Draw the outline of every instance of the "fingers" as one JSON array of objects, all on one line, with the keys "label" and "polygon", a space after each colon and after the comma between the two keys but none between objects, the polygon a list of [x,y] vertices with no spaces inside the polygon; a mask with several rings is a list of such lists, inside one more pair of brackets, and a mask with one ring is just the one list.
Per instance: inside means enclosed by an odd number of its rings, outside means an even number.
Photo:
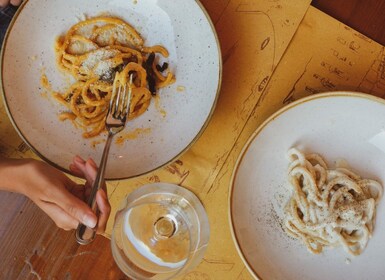
[{"label": "fingers", "polygon": [[100,213],[98,224],[97,233],[102,233],[105,231],[108,219],[110,214],[111,208],[105,191],[101,189],[97,192],[96,198],[96,202],[98,206]]},{"label": "fingers", "polygon": [[76,176],[84,178],[84,174],[85,170],[84,165],[85,167],[85,161],[79,156],[75,156],[71,165],[69,166],[72,173]]},{"label": "fingers", "polygon": [[91,184],[95,181],[97,174],[98,168],[96,164],[92,159],[88,159],[85,164],[85,168],[84,172],[86,180]]},{"label": "fingers", "polygon": [[[86,161],[84,161],[81,157],[77,156],[73,159],[73,164],[69,165],[71,170],[76,176],[81,177],[86,179],[86,187],[88,187],[92,185],[96,178],[97,174],[98,168],[96,164],[92,158],[91,160],[91,158]],[[107,185],[103,184],[103,188],[106,192],[106,186]]]},{"label": "fingers", "polygon": [[97,223],[97,217],[87,205],[87,204],[80,200],[76,197],[72,196],[72,200],[63,205],[64,210],[79,221],[80,222],[87,226],[91,228],[95,227]]},{"label": "fingers", "polygon": [[70,166],[70,169],[73,174],[79,177],[85,178],[90,184],[92,184],[96,177],[97,173],[97,169],[98,169],[96,164],[92,159],[88,159],[87,161],[83,160],[81,157],[77,156],[73,158],[73,162]]},{"label": "fingers", "polygon": [[[88,161],[84,161],[81,157],[77,156],[76,156],[73,161],[74,162],[70,165],[70,169],[73,174],[79,177],[85,178],[86,179],[85,188],[86,198],[89,196],[90,190],[94,182],[97,175],[97,171],[98,169],[96,163],[91,159],[86,160]],[[103,189],[105,189],[105,185],[104,183]]]},{"label": "fingers", "polygon": [[70,192],[81,200],[84,201],[86,201],[87,196],[86,195],[86,189],[84,185],[76,185],[76,186],[72,188],[74,189],[69,190]]},{"label": "fingers", "polygon": [[70,215],[65,211],[59,207],[55,204],[41,201],[40,203],[37,203],[40,208],[54,221],[57,226],[58,227],[67,230],[75,229],[78,225],[79,221]]},{"label": "fingers", "polygon": [[9,6],[7,5],[11,2],[8,0],[0,0],[0,7],[4,7]]},{"label": "fingers", "polygon": [[97,217],[85,203],[81,201],[72,195],[71,204],[61,205],[46,201],[36,201],[36,203],[55,223],[59,227],[65,230],[76,229],[79,223],[79,222],[91,228],[95,227],[97,223]]},{"label": "fingers", "polygon": [[19,6],[21,4],[22,0],[11,0],[10,3],[14,6]]},{"label": "fingers", "polygon": [[[70,192],[63,189],[63,191],[59,191],[59,188],[55,193],[51,193],[52,195],[49,201],[56,204],[61,208],[67,213],[78,221],[82,223],[91,228],[95,227],[97,220],[96,216],[84,201],[83,201],[74,195]],[[68,179],[66,183],[66,189],[74,191],[75,189],[75,193],[81,191],[81,187],[75,183]]]},{"label": "fingers", "polygon": [[[84,217],[79,219],[83,215],[79,214],[80,211],[70,207],[67,207],[67,209],[62,209],[57,205],[52,203],[46,202],[41,202],[39,206],[55,223],[58,227],[67,230],[76,229],[79,223],[79,221],[89,227],[93,229],[96,225],[96,217],[93,213],[92,221],[93,222],[89,223]],[[96,230],[99,235],[104,232],[107,224],[111,209],[110,205],[108,201],[107,196],[104,190],[98,190],[96,197],[96,202],[98,206],[100,212]],[[85,214],[88,215],[89,213]]]},{"label": "fingers", "polygon": [[[84,195],[86,200],[89,195],[92,185],[96,178],[98,169],[96,163],[92,159],[84,160],[80,157],[76,156],[70,166],[71,171],[77,176],[85,178],[87,181],[83,189],[82,188],[83,193],[73,193],[78,196]],[[106,193],[106,187],[104,183],[103,189],[99,190],[96,195],[96,201],[100,214],[98,219],[97,228],[97,233],[102,233],[105,231],[107,223],[110,213],[111,209]],[[77,190],[76,186],[73,190]]]}]

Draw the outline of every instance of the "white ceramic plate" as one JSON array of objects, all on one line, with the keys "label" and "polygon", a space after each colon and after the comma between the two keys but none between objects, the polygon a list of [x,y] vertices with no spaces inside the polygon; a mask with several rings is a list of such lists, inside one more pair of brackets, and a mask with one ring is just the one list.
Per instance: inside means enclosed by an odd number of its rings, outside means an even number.
[{"label": "white ceramic plate", "polygon": [[330,166],[334,166],[335,161],[343,159],[347,161],[350,167],[364,177],[376,179],[385,184],[385,101],[368,95],[344,92],[315,95],[298,101],[287,106],[276,113],[257,129],[248,142],[240,156],[233,174],[230,195],[230,219],[233,236],[239,252],[249,269],[257,278],[270,280],[275,279],[385,279],[385,201],[384,197],[377,208],[377,222],[373,236],[362,256],[352,257],[341,248],[328,249],[319,255],[310,254],[301,242],[288,237],[281,227],[283,211],[291,193],[287,187],[286,178],[288,162],[285,155],[288,149],[294,146],[301,148],[305,153],[310,152],[320,153]]},{"label": "white ceramic plate", "polygon": [[[2,77],[4,97],[8,112],[18,132],[34,151],[50,163],[62,169],[66,170],[74,155],[78,154],[86,158],[91,157],[99,161],[104,144],[100,144],[95,148],[91,148],[90,141],[82,138],[80,129],[75,129],[71,122],[59,122],[57,115],[64,108],[49,98],[43,98],[40,80],[42,72],[46,74],[53,88],[57,90],[68,88],[68,79],[56,67],[54,51],[54,44],[56,37],[64,33],[84,16],[91,17],[103,14],[108,14],[121,18],[136,28],[145,40],[145,45],[161,44],[169,50],[170,54],[168,61],[177,79],[176,83],[160,92],[160,103],[159,108],[152,103],[148,111],[128,124],[126,128],[127,133],[136,129],[150,129],[150,133],[140,133],[136,139],[127,140],[123,146],[112,144],[106,175],[109,179],[126,178],[146,173],[168,163],[177,157],[195,141],[205,128],[213,112],[217,98],[221,81],[221,57],[219,45],[212,23],[199,1],[191,0],[176,1],[172,0],[91,0],[86,1],[70,0],[29,0],[23,4],[11,25],[5,40],[2,56]],[[162,117],[161,110],[166,111],[166,116]],[[184,89],[181,93],[178,87]]]}]

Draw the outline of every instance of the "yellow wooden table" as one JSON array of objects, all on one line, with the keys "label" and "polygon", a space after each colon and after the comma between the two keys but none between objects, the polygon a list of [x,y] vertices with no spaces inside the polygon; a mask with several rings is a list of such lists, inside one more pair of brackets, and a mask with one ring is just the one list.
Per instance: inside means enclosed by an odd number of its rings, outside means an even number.
[{"label": "yellow wooden table", "polygon": [[[179,279],[251,279],[252,277],[239,256],[231,236],[228,214],[229,187],[235,162],[248,138],[259,125],[274,112],[286,104],[305,96],[321,92],[339,90],[354,90],[382,96],[385,91],[385,76],[382,72],[385,56],[383,47],[364,36],[310,6],[310,0],[286,0],[266,1],[244,0],[202,0],[216,28],[221,46],[223,61],[223,82],[217,106],[209,125],[198,141],[178,160],[163,168],[135,179],[107,182],[108,194],[112,207],[112,211],[105,236],[110,236],[114,216],[121,201],[133,190],[145,184],[153,182],[166,182],[178,184],[194,192],[202,201],[208,214],[211,228],[210,242],[205,257],[199,266]],[[0,126],[2,151],[8,156],[35,157],[18,137],[5,115],[3,105],[0,104],[1,117]]]}]

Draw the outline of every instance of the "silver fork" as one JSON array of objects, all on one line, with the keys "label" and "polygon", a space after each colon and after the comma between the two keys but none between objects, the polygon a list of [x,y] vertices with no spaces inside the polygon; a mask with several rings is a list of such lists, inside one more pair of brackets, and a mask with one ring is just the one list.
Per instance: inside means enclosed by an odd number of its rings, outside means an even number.
[{"label": "silver fork", "polygon": [[[124,128],[130,108],[132,89],[131,87],[132,83],[132,76],[131,74],[128,89],[127,88],[127,84],[122,85],[118,77],[119,73],[117,73],[114,80],[113,86],[113,90],[105,123],[106,128],[108,132],[108,135],[100,163],[97,175],[92,187],[88,201],[88,205],[98,217],[99,213],[96,202],[96,193],[103,185],[104,181],[104,177],[110,146],[114,135],[120,132]],[[88,244],[94,240],[97,226],[94,228],[90,228],[80,223],[76,231],[76,239],[79,244],[84,245]],[[120,87],[116,90],[118,82]]]}]

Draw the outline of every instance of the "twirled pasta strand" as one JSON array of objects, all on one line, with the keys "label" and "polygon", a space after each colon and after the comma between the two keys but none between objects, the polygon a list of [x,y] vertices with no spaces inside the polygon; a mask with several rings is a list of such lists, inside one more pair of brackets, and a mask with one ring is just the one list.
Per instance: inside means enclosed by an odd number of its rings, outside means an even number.
[{"label": "twirled pasta strand", "polygon": [[[166,74],[162,72],[154,56],[157,54],[167,58],[169,54],[166,48],[158,45],[145,48],[143,39],[135,29],[121,19],[110,17],[97,17],[82,21],[72,26],[64,36],[58,38],[55,48],[58,67],[71,75],[77,80],[65,93],[57,93],[53,96],[69,110],[58,115],[61,120],[70,120],[85,130],[83,137],[88,138],[96,136],[105,130],[104,121],[108,108],[109,101],[113,91],[113,82],[115,74],[119,72],[122,76],[133,75],[132,96],[129,119],[133,119],[144,113],[148,107],[155,90],[169,85],[175,81],[174,75],[167,69]],[[150,78],[153,85],[149,85]]]},{"label": "twirled pasta strand", "polygon": [[290,160],[288,171],[288,178],[293,194],[286,208],[284,223],[286,232],[291,236],[302,241],[311,253],[320,254],[326,246],[336,247],[342,245],[346,251],[352,255],[359,255],[364,250],[373,231],[375,222],[375,214],[376,206],[381,198],[383,191],[381,184],[374,180],[364,179],[350,170],[345,168],[329,169],[320,155],[316,154],[305,155],[294,147],[287,152]]}]

